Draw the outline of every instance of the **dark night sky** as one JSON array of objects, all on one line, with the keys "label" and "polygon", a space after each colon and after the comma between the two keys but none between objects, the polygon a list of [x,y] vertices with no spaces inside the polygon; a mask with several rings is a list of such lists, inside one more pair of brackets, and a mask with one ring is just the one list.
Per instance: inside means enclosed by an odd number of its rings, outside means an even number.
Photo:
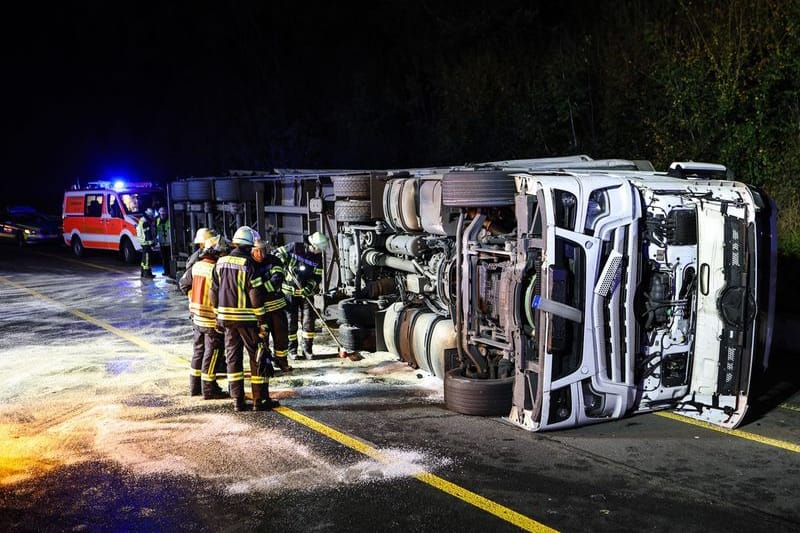
[{"label": "dark night sky", "polygon": [[63,188],[74,181],[117,176],[161,181],[178,176],[219,174],[229,168],[406,166],[441,163],[434,152],[421,155],[401,141],[412,133],[417,115],[426,113],[425,102],[413,102],[403,114],[382,114],[382,99],[402,100],[404,82],[424,83],[425,75],[410,77],[408,72],[424,72],[426,59],[434,49],[447,61],[447,51],[475,46],[441,31],[458,17],[473,21],[485,37],[495,29],[481,26],[484,10],[491,10],[496,20],[503,20],[502,10],[516,10],[514,1],[502,8],[479,3],[467,8],[464,3],[410,2],[384,0],[349,8],[336,2],[185,2],[66,2],[28,6],[7,14],[1,24],[4,117],[2,123],[0,204],[27,203],[58,213]]}]

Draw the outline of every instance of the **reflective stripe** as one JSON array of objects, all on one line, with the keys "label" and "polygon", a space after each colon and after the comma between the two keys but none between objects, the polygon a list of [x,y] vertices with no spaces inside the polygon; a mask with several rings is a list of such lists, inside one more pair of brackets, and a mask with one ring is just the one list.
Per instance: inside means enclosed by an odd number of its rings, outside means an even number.
[{"label": "reflective stripe", "polygon": [[220,350],[218,349],[214,349],[209,363],[209,371],[202,376],[203,381],[216,381],[216,375],[215,371],[216,365]]},{"label": "reflective stripe", "polygon": [[315,336],[315,332],[310,332],[302,331],[301,334],[302,338],[305,339],[313,339]]},{"label": "reflective stripe", "polygon": [[244,379],[244,374],[243,372],[240,372],[236,373],[229,373],[227,374],[227,378],[229,382],[239,381],[243,381]]},{"label": "reflective stripe", "polygon": [[273,312],[285,308],[287,304],[284,298],[280,298],[266,302],[264,307],[266,312]]},{"label": "reflective stripe", "polygon": [[267,383],[267,379],[264,377],[256,375],[251,375],[251,384],[253,384],[257,385]]},{"label": "reflective stripe", "polygon": [[201,369],[198,369],[190,368],[190,376],[193,377],[200,377],[202,373]]}]

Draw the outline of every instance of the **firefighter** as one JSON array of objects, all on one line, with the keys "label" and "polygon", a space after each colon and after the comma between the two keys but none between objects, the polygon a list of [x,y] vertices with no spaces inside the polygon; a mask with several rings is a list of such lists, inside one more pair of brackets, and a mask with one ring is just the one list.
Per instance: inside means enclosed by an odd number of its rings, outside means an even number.
[{"label": "firefighter", "polygon": [[250,360],[251,384],[254,403],[253,410],[264,411],[277,407],[280,403],[269,398],[268,381],[270,376],[268,370],[273,366],[262,363],[263,372],[259,372],[258,346],[259,338],[259,326],[264,320],[264,303],[266,294],[261,277],[257,273],[256,263],[251,256],[251,250],[254,244],[254,231],[245,225],[236,230],[232,240],[234,248],[229,255],[219,258],[212,274],[211,302],[215,309],[218,326],[224,328],[224,342],[229,390],[236,411],[244,411],[250,408],[245,401],[243,359],[243,350],[247,350]]},{"label": "firefighter", "polygon": [[317,290],[321,281],[323,271],[322,260],[322,251],[328,246],[328,238],[320,232],[316,232],[308,237],[308,245],[304,242],[293,242],[275,250],[275,255],[282,260],[285,272],[285,278],[282,289],[287,301],[289,353],[293,358],[298,358],[298,315],[300,315],[302,327],[301,335],[303,340],[302,355],[309,359],[313,358],[313,342],[315,335],[315,312],[309,299]]},{"label": "firefighter", "polygon": [[216,382],[218,361],[223,357],[224,340],[222,334],[218,331],[214,311],[209,297],[212,285],[212,274],[217,260],[224,251],[225,242],[218,236],[207,241],[197,262],[183,274],[179,281],[179,287],[182,293],[189,296],[189,308],[193,323],[193,354],[190,365],[190,396],[202,395],[205,400],[229,398],[230,396],[222,390]]},{"label": "firefighter", "polygon": [[171,266],[171,226],[166,207],[161,207],[158,211],[158,215],[155,221],[156,240],[159,246],[163,269],[162,275],[166,277],[173,277]]},{"label": "firefighter", "polygon": [[150,256],[155,238],[155,226],[154,221],[155,213],[152,208],[147,208],[143,216],[139,219],[137,227],[137,237],[142,248],[141,259],[141,278],[154,278],[151,268],[150,261]]},{"label": "firefighter", "polygon": [[252,252],[252,256],[256,263],[266,291],[265,312],[265,318],[262,330],[262,336],[265,350],[269,351],[268,342],[268,335],[272,337],[274,356],[274,360],[282,372],[289,372],[294,369],[288,364],[288,318],[285,311],[286,303],[282,290],[282,285],[284,281],[284,274],[283,265],[280,259],[274,255],[267,252],[267,243],[260,239],[256,239]]},{"label": "firefighter", "polygon": [[185,268],[189,270],[198,259],[204,247],[205,242],[216,235],[216,231],[203,227],[196,231],[193,243],[196,247],[195,251],[191,254],[187,260]]}]

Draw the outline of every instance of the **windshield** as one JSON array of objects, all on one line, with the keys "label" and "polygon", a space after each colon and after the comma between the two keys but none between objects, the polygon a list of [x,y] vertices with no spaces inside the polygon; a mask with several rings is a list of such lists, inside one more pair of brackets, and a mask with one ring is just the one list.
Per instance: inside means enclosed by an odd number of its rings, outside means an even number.
[{"label": "windshield", "polygon": [[149,192],[138,193],[130,192],[119,194],[120,200],[124,204],[126,213],[133,215],[140,215],[144,213],[145,209],[150,208],[157,209],[163,205],[163,200],[160,194]]}]

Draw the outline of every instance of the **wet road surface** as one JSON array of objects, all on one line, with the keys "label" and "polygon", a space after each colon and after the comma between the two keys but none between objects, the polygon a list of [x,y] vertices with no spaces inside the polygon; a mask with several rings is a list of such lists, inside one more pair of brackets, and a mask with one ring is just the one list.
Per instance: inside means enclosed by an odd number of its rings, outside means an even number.
[{"label": "wet road surface", "polygon": [[440,382],[382,353],[364,353],[360,361],[336,358],[336,345],[322,331],[316,346],[322,357],[292,363],[296,371],[273,378],[269,387],[284,407],[269,413],[234,413],[230,401],[205,401],[188,396],[188,361],[192,345],[186,300],[166,278],[140,281],[137,268],[119,263],[113,255],[96,253],[78,261],[62,247],[15,248],[0,247],[0,484],[0,529],[6,531],[512,531],[521,529],[579,531],[800,531],[800,402],[797,359],[778,353],[747,421],[737,432],[720,432],[665,414],[648,415],[557,433],[531,434],[497,419],[467,417],[444,410]]}]

